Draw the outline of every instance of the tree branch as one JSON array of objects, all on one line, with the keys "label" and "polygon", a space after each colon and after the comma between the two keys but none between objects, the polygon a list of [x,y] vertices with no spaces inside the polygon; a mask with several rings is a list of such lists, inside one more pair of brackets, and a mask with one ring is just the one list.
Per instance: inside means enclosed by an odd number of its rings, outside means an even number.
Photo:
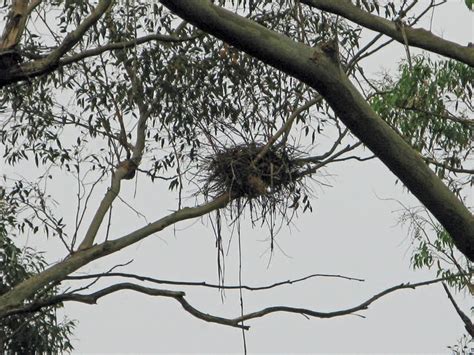
[{"label": "tree branch", "polygon": [[358,305],[344,310],[329,312],[321,312],[310,310],[303,308],[297,308],[282,306],[269,307],[234,319],[235,321],[240,322],[256,318],[262,317],[269,314],[277,312],[282,312],[295,313],[318,318],[332,318],[352,314],[358,311],[365,310],[375,301],[389,294],[399,290],[408,289],[412,289],[437,283],[445,280],[445,278],[441,278],[423,282],[410,284],[410,283],[402,284],[389,288],[375,295]]},{"label": "tree branch", "polygon": [[454,42],[449,41],[437,36],[426,30],[421,28],[401,27],[394,22],[378,16],[369,13],[359,8],[348,0],[333,1],[331,0],[301,0],[301,2],[309,6],[341,16],[355,23],[388,36],[402,44],[405,44],[405,35],[408,45],[424,49],[462,62],[474,68],[474,48],[470,48],[466,46],[462,46]]},{"label": "tree branch", "polygon": [[471,337],[474,337],[474,325],[472,321],[469,318],[459,307],[455,301],[451,293],[445,283],[443,281],[443,287],[448,297],[459,316],[463,322],[466,330]]},{"label": "tree branch", "polygon": [[124,165],[120,165],[112,174],[111,185],[107,190],[105,195],[101,201],[97,210],[89,226],[84,238],[79,246],[79,250],[89,248],[91,247],[93,243],[104,218],[107,213],[112,205],[113,202],[118,195],[120,191],[121,185],[121,180],[127,175],[129,171],[128,166]]},{"label": "tree branch", "polygon": [[2,36],[0,40],[0,52],[4,50],[8,50],[14,48],[19,43],[22,34],[25,28],[27,18],[28,14],[28,0],[14,0],[11,6],[10,12],[8,14],[6,24]]},{"label": "tree branch", "polygon": [[108,51],[118,50],[122,50],[128,48],[137,46],[146,43],[153,41],[164,42],[180,42],[189,41],[194,39],[200,36],[202,34],[197,34],[193,36],[189,37],[180,37],[167,35],[157,34],[151,34],[141,37],[137,38],[133,40],[117,42],[108,43],[108,44],[91,49],[83,51],[60,60],[59,65],[64,66],[77,62],[89,57],[96,56]]},{"label": "tree branch", "polygon": [[353,314],[358,311],[365,310],[375,301],[389,294],[399,290],[408,289],[414,289],[418,287],[426,286],[446,280],[446,278],[441,278],[422,282],[401,284],[387,289],[373,296],[367,300],[356,306],[342,310],[330,312],[320,312],[305,308],[300,308],[285,306],[278,306],[268,307],[258,311],[246,314],[232,319],[220,317],[201,312],[190,304],[185,298],[185,293],[181,291],[173,291],[150,288],[130,283],[121,283],[110,286],[88,295],[71,293],[64,294],[52,297],[48,299],[35,301],[29,304],[20,306],[3,313],[2,318],[11,315],[38,311],[42,308],[65,302],[74,301],[89,304],[96,304],[100,298],[121,290],[130,290],[153,296],[173,298],[179,302],[185,310],[197,318],[208,322],[220,324],[244,329],[248,329],[251,327],[240,325],[241,322],[265,316],[277,312],[294,313],[317,318],[333,318]]},{"label": "tree branch", "polygon": [[[127,160],[120,163],[112,177],[112,183],[106,194],[101,202],[99,207],[84,238],[78,249],[85,249],[91,247],[95,239],[103,219],[110,208],[113,202],[120,192],[121,180],[129,176],[133,176],[141,161],[145,145],[146,127],[146,121],[150,115],[150,111],[143,99],[143,86],[141,80],[137,75],[134,67],[126,61],[125,51],[121,51],[116,54],[122,62],[129,77],[132,83],[132,91],[133,99],[138,108],[139,113],[139,117],[136,129],[136,139],[133,148],[133,153],[131,157],[127,156]],[[116,36],[116,27],[111,16],[107,15],[107,23],[112,36]],[[117,115],[120,115],[117,105],[115,103]],[[121,135],[126,136],[123,130]]]},{"label": "tree branch", "polygon": [[12,308],[16,308],[23,303],[25,299],[31,297],[40,289],[55,281],[62,280],[68,275],[90,262],[99,258],[116,252],[172,225],[180,221],[199,217],[212,211],[226,206],[231,200],[231,196],[226,193],[208,202],[196,207],[187,207],[179,210],[143,227],[115,240],[110,240],[86,249],[79,250],[71,255],[66,259],[33,276],[17,285],[6,293],[0,296],[0,318]]},{"label": "tree branch", "polygon": [[363,282],[363,279],[331,274],[314,274],[296,279],[277,282],[273,284],[264,286],[233,285],[221,285],[204,282],[195,282],[183,281],[165,280],[132,274],[116,272],[105,273],[82,275],[75,275],[66,277],[65,280],[85,280],[93,278],[112,277],[122,277],[129,278],[160,284],[187,286],[197,286],[217,289],[234,290],[244,289],[251,291],[257,291],[266,290],[285,285],[290,285],[318,277],[333,278],[337,278],[354,281]]},{"label": "tree branch", "polygon": [[60,58],[77,44],[82,38],[88,29],[94,25],[107,10],[114,0],[101,0],[88,16],[87,16],[75,30],[67,34],[60,45],[49,53],[46,57],[36,60],[24,63],[16,67],[12,67],[1,71],[0,80],[0,87],[16,82],[51,72],[59,65]]},{"label": "tree branch", "polygon": [[426,162],[453,172],[456,173],[469,174],[473,175],[474,173],[474,169],[470,169],[458,168],[451,166],[445,163],[443,163],[429,157],[423,157]]},{"label": "tree branch", "polygon": [[254,163],[256,163],[264,157],[267,152],[271,147],[280,137],[280,136],[284,135],[281,141],[283,145],[286,141],[290,131],[293,123],[298,116],[303,112],[307,110],[317,103],[322,101],[322,97],[318,95],[299,107],[296,108],[293,112],[288,118],[279,130],[272,136],[254,159]]}]

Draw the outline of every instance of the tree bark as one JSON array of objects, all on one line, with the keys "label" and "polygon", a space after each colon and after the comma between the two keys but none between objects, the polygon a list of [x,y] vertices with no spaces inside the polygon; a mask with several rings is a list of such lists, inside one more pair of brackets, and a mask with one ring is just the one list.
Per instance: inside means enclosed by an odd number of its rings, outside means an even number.
[{"label": "tree bark", "polygon": [[22,34],[24,30],[26,23],[28,7],[28,0],[14,0],[9,13],[7,17],[7,21],[0,41],[0,51],[5,50],[13,49],[19,42]]},{"label": "tree bark", "polygon": [[420,28],[405,27],[401,28],[402,24],[394,22],[367,12],[353,4],[348,0],[341,0],[337,1],[331,0],[300,0],[306,5],[339,15],[355,23],[383,34],[387,35],[400,43],[420,48],[457,60],[474,67],[474,48],[460,45],[437,36],[427,30]]}]

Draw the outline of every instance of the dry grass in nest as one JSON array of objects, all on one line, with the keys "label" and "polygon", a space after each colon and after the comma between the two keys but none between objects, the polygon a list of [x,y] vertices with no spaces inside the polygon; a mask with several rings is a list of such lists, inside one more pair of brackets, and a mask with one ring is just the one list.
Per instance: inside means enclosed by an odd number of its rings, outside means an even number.
[{"label": "dry grass in nest", "polygon": [[205,186],[205,194],[214,196],[228,192],[235,198],[240,199],[254,200],[260,196],[266,200],[270,199],[275,203],[281,198],[288,200],[289,196],[301,191],[301,165],[295,162],[295,149],[287,146],[283,147],[270,147],[266,153],[258,160],[257,157],[263,148],[262,144],[253,143],[248,145],[238,145],[220,150],[206,160],[205,168],[208,177]]}]

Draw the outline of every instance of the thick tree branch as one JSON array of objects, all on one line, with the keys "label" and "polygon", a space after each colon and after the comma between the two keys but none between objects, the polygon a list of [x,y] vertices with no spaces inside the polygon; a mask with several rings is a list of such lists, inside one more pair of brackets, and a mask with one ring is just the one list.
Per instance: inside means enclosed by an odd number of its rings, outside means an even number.
[{"label": "thick tree branch", "polygon": [[26,299],[34,295],[37,291],[53,282],[64,279],[68,275],[90,262],[99,258],[116,252],[172,225],[180,221],[199,217],[217,209],[224,207],[229,203],[231,198],[227,193],[216,198],[211,201],[195,207],[187,207],[179,210],[124,236],[114,240],[107,241],[89,248],[80,250],[70,256],[66,259],[33,276],[17,285],[8,292],[0,296],[0,318],[9,311],[8,310],[19,307]]},{"label": "thick tree branch", "polygon": [[457,248],[471,260],[474,260],[474,217],[462,203],[429,168],[418,153],[410,146],[382,119],[376,114],[364,98],[351,83],[339,65],[321,48],[311,48],[272,31],[250,20],[214,5],[210,2],[205,0],[186,1],[182,0],[162,0],[163,4],[181,17],[207,32],[228,43],[302,81],[317,90],[326,100],[344,124],[384,163],[431,212],[450,233]]},{"label": "thick tree branch", "polygon": [[30,4],[28,5],[27,14],[30,15],[32,11],[33,12],[35,8],[41,4],[43,0],[31,0]]},{"label": "thick tree branch", "polygon": [[101,201],[97,210],[89,226],[85,236],[83,240],[79,246],[79,249],[85,249],[91,247],[93,243],[104,218],[118,194],[119,194],[121,186],[121,181],[129,172],[128,165],[120,165],[112,174],[111,185],[108,189],[105,195]]},{"label": "thick tree branch", "polygon": [[457,60],[474,67],[474,48],[470,48],[441,38],[424,29],[397,25],[397,23],[369,13],[359,8],[348,0],[341,0],[337,1],[329,0],[301,0],[301,2],[309,6],[341,16],[360,25],[388,36],[405,45],[405,37],[408,45],[420,48]]}]

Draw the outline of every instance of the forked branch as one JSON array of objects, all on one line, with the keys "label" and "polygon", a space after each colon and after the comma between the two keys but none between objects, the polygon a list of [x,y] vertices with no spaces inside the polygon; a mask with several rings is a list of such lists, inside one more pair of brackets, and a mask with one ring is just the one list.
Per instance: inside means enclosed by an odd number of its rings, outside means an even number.
[{"label": "forked branch", "polygon": [[248,330],[251,327],[240,324],[244,321],[263,317],[269,314],[278,312],[293,313],[318,318],[331,318],[354,314],[359,311],[366,310],[375,301],[389,294],[399,290],[416,288],[433,284],[447,280],[445,278],[436,279],[412,284],[406,283],[391,287],[373,296],[367,300],[356,306],[342,310],[330,312],[322,312],[309,309],[286,306],[276,306],[270,307],[235,318],[225,318],[204,313],[193,306],[186,300],[184,292],[150,288],[130,283],[119,283],[87,295],[82,294],[68,293],[52,297],[48,299],[35,301],[31,303],[11,310],[3,314],[4,317],[14,314],[33,312],[40,310],[42,308],[65,302],[74,301],[89,304],[96,304],[98,299],[121,290],[130,290],[152,296],[173,298],[179,302],[187,312],[199,319],[209,322],[240,328]]}]

